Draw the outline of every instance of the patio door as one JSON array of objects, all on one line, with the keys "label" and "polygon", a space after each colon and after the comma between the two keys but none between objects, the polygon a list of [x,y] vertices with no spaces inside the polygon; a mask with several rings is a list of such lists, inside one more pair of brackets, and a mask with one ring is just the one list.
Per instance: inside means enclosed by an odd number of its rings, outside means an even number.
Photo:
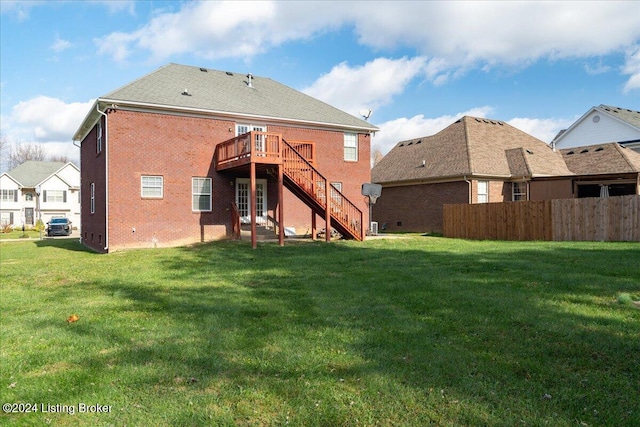
[{"label": "patio door", "polygon": [[[236,124],[236,136],[242,135],[251,131],[266,132],[266,126],[253,125],[245,124]],[[254,150],[259,153],[265,151],[265,139],[264,135],[255,135]]]},{"label": "patio door", "polygon": [[[250,214],[251,210],[250,183],[250,179],[244,178],[236,178],[236,201],[242,224],[250,224],[251,220]],[[267,179],[256,179],[256,222],[264,226],[267,222]]]}]

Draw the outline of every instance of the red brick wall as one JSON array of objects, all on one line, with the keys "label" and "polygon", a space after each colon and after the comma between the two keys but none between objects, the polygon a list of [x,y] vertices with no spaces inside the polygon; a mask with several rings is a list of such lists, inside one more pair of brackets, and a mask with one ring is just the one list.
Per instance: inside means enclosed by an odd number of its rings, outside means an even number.
[{"label": "red brick wall", "polygon": [[[155,113],[147,113],[118,110],[110,113],[108,118],[109,190],[109,250],[136,247],[168,246],[222,238],[230,235],[230,206],[235,197],[235,177],[249,177],[217,173],[213,159],[216,144],[235,137],[235,122]],[[367,217],[367,206],[360,194],[360,184],[370,181],[370,144],[368,135],[359,135],[359,162],[347,162],[343,160],[343,133],[272,125],[267,127],[268,132],[281,133],[285,139],[314,141],[316,145],[317,167],[329,180],[343,182],[343,193],[355,203]],[[95,157],[95,131],[86,137],[82,147],[83,193],[82,203],[83,227],[97,239],[96,233],[101,232],[103,248],[105,239],[104,216],[87,216],[89,205],[87,181],[96,181],[96,193],[104,194],[104,163],[105,155]],[[292,194],[285,190],[285,226],[293,226],[300,235],[310,230],[311,217],[310,210]],[[192,212],[191,189],[192,177],[211,177],[213,187],[213,212]],[[142,175],[160,175],[164,181],[164,193],[162,199],[146,199],[141,197],[141,179]],[[273,217],[277,207],[277,182],[269,177],[267,198],[269,215]],[[94,242],[85,243],[97,251],[103,249]],[[323,221],[318,220],[318,228],[323,227]],[[104,213],[104,199],[101,205]]]},{"label": "red brick wall", "polygon": [[[344,161],[344,132],[276,126],[268,126],[268,132],[282,133],[284,140],[291,140],[314,141],[316,152],[316,169],[331,182],[342,182],[342,193],[363,212],[363,223],[368,224],[368,205],[361,193],[361,185],[371,181],[370,170],[370,139],[369,135],[360,134],[358,140],[358,162]],[[294,195],[285,189],[285,226],[295,227],[298,234],[311,233],[311,210]],[[277,201],[277,186],[269,182],[273,195],[269,194],[271,200]],[[318,229],[324,228],[324,219],[318,216],[317,221]]]},{"label": "red brick wall", "polygon": [[373,208],[373,220],[379,222],[379,230],[384,226],[388,232],[400,231],[423,232],[443,232],[443,204],[452,204],[468,203],[469,193],[468,183],[464,182],[439,183],[396,187],[385,187]]},{"label": "red brick wall", "polygon": [[[106,238],[106,230],[105,221],[106,217],[105,180],[105,134],[104,119],[100,118],[103,125],[103,149],[101,153],[96,152],[97,127],[94,127],[81,143],[81,223],[80,231],[83,243],[94,250],[100,252],[105,252]],[[91,213],[91,183],[95,183],[95,213]]]}]

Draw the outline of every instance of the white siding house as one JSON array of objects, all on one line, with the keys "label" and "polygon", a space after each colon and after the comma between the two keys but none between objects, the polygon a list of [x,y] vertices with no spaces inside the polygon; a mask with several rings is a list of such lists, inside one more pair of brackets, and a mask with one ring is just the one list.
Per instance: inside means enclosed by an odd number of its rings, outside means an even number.
[{"label": "white siding house", "polygon": [[559,133],[552,142],[552,146],[558,149],[562,149],[594,145],[615,142],[640,152],[640,112],[633,110],[604,105],[600,105],[591,109],[567,129]]},{"label": "white siding house", "polygon": [[73,163],[51,162],[27,161],[14,169],[0,175],[0,224],[4,225],[9,224],[16,228],[34,226],[40,217],[45,224],[53,217],[66,217],[70,219],[73,227],[80,227],[80,171]]}]

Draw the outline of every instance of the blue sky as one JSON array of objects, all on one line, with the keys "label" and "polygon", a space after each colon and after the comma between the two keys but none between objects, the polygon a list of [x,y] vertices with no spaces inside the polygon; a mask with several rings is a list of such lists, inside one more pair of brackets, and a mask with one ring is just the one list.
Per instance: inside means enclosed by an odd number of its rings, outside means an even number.
[{"label": "blue sky", "polygon": [[640,111],[640,2],[625,1],[581,2],[409,2],[397,1],[289,2],[71,1],[36,1],[18,2],[2,0],[0,4],[0,133],[8,143],[41,142],[49,153],[79,157],[70,139],[95,99],[170,62],[269,77],[357,116],[362,109],[374,110],[369,120],[381,129],[372,140],[373,148],[386,153],[397,141],[434,134],[465,114],[503,120],[547,142],[591,108],[602,103]]}]

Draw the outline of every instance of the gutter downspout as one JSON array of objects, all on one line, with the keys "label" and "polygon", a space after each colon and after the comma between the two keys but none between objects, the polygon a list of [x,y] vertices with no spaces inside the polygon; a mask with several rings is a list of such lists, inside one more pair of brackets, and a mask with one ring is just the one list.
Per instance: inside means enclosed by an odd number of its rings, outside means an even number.
[{"label": "gutter downspout", "polygon": [[466,174],[463,178],[466,183],[467,181],[468,187],[468,203],[471,204],[472,204],[472,186],[471,181],[468,180]]},{"label": "gutter downspout", "polygon": [[109,154],[108,145],[108,116],[106,113],[99,110],[99,105],[100,104],[96,103],[96,111],[100,114],[105,117],[104,132],[104,146],[103,148],[105,152],[105,220],[105,247],[102,249],[106,252],[108,252],[109,244],[109,161],[108,152]]},{"label": "gutter downspout", "polygon": [[[80,229],[79,227],[80,234],[79,239],[79,243],[82,244],[82,201],[80,204]],[[80,173],[80,181],[79,186],[80,196],[82,196],[82,173]],[[75,140],[71,140],[73,145],[81,150],[81,145],[77,145]],[[77,158],[79,158],[79,165],[81,171],[81,155]],[[82,200],[82,197],[80,197],[80,200]]]}]

